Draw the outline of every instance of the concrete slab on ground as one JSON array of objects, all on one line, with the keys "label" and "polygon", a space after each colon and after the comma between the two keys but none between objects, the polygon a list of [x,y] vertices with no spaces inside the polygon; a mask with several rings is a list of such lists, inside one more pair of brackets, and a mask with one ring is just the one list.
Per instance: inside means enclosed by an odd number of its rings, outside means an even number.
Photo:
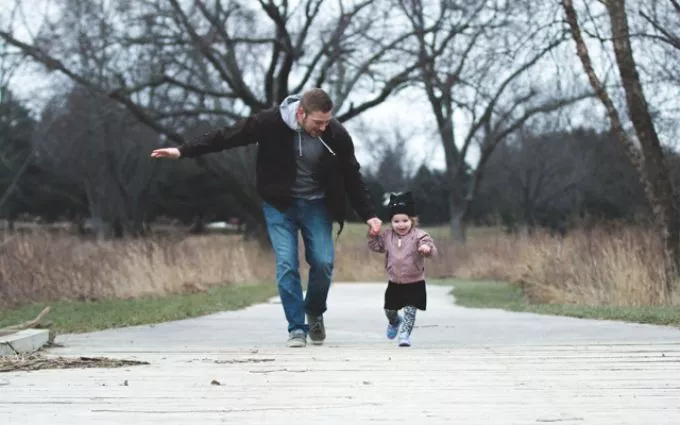
[{"label": "concrete slab on ground", "polygon": [[12,355],[33,353],[46,345],[49,340],[49,330],[45,329],[24,329],[8,335],[0,336],[0,356],[8,356]]}]

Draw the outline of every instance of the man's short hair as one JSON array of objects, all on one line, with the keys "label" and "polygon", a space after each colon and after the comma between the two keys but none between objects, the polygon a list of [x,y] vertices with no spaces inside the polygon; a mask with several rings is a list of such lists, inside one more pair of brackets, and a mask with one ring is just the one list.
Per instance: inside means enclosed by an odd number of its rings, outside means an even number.
[{"label": "man's short hair", "polygon": [[331,111],[333,108],[333,102],[327,93],[322,89],[316,87],[305,92],[302,97],[300,104],[306,114],[319,111],[325,113]]}]

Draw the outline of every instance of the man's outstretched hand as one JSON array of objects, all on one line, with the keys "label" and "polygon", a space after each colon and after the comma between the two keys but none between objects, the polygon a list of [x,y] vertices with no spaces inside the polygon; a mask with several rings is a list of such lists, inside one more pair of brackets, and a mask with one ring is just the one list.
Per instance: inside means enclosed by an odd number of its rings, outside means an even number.
[{"label": "man's outstretched hand", "polygon": [[380,233],[382,222],[379,218],[375,217],[374,217],[366,221],[369,226],[369,235],[374,236],[376,236],[380,234]]},{"label": "man's outstretched hand", "polygon": [[180,158],[181,154],[178,148],[170,147],[172,148],[165,148],[155,149],[151,154],[151,158],[161,158],[176,159]]}]

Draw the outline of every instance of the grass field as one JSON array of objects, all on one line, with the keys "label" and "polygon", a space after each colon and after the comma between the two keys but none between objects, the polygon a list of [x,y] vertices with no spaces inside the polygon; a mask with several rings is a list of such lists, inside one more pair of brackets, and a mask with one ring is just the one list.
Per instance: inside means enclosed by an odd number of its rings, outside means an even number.
[{"label": "grass field", "polygon": [[566,304],[550,304],[530,303],[527,298],[518,286],[503,282],[458,280],[445,280],[438,283],[453,286],[452,293],[455,298],[456,304],[466,307],[477,308],[495,308],[518,312],[529,312],[548,315],[556,315],[590,319],[613,320],[640,323],[680,326],[680,309],[675,306],[615,306],[611,305],[597,306]]},{"label": "grass field", "polygon": [[[75,333],[127,326],[157,323],[194,317],[222,311],[234,310],[246,307],[255,303],[263,302],[276,294],[276,285],[272,283],[263,284],[214,286],[201,293],[176,294],[154,297],[142,297],[134,299],[115,299],[96,301],[61,301],[49,303],[51,309],[45,320],[53,323],[52,328],[58,333]],[[0,310],[0,328],[32,319],[46,306],[41,303],[8,310]]]}]

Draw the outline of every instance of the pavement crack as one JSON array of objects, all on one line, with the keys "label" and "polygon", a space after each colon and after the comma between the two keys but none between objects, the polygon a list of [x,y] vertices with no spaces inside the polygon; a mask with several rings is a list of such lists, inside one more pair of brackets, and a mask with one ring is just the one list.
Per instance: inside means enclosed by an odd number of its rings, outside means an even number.
[{"label": "pavement crack", "polygon": [[262,370],[250,370],[249,373],[259,373],[263,374],[279,372],[300,373],[310,372],[310,369],[295,369],[281,368],[283,369]]},{"label": "pavement crack", "polygon": [[338,405],[325,405],[310,407],[295,406],[289,407],[268,407],[254,408],[232,409],[202,409],[180,410],[144,410],[122,409],[90,409],[94,413],[128,413],[151,414],[176,414],[199,413],[219,413],[226,414],[235,413],[273,411],[300,411],[302,410],[315,411],[331,409],[341,409],[350,408],[354,409],[358,406],[379,406],[380,403],[369,402],[365,403],[353,403]]},{"label": "pavement crack", "polygon": [[252,358],[248,358],[246,359],[242,359],[220,360],[215,360],[214,363],[219,364],[232,364],[253,363],[258,363],[273,362],[276,360],[273,358],[266,358],[260,359]]}]

